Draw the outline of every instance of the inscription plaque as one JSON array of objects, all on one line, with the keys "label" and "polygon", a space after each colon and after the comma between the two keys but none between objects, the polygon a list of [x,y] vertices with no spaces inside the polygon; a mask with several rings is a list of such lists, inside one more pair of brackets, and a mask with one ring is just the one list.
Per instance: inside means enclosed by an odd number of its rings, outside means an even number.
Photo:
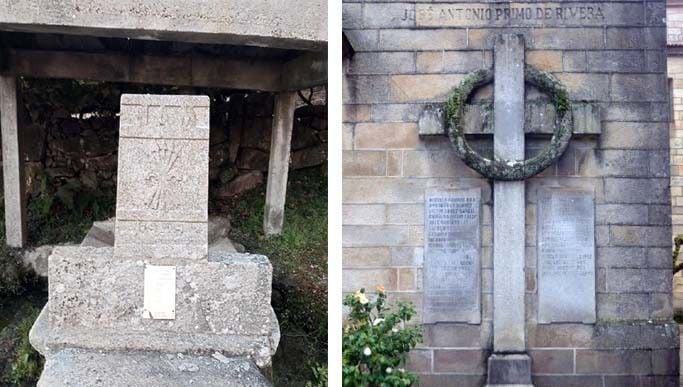
[{"label": "inscription plaque", "polygon": [[146,265],[144,272],[144,302],[143,317],[150,319],[175,319],[176,272],[176,266],[164,266]]},{"label": "inscription plaque", "polygon": [[595,276],[595,243],[594,239],[595,229],[594,200],[591,192],[541,188],[538,195],[538,295],[539,299],[538,314],[538,323],[572,322],[594,323],[596,319]]},{"label": "inscription plaque", "polygon": [[464,322],[476,324],[481,323],[480,302],[480,206],[481,190],[477,188],[465,190],[430,190],[426,192],[425,203],[424,288],[423,323],[448,322]]}]

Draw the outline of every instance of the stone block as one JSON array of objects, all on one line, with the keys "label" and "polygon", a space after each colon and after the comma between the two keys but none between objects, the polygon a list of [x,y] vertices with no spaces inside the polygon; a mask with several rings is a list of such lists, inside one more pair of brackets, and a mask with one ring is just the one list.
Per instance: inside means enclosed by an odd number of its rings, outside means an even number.
[{"label": "stone block", "polygon": [[668,93],[662,93],[663,90],[668,90],[667,77],[663,74],[613,74],[611,77],[610,92],[611,98],[615,101],[642,102],[663,102],[668,100]]},{"label": "stone block", "polygon": [[372,204],[368,205],[342,205],[342,224],[347,225],[382,225],[386,223],[387,214],[386,206],[379,204]]},{"label": "stone block", "polygon": [[375,248],[342,248],[342,259],[345,268],[362,267],[366,266],[375,267],[389,266],[392,262],[392,255],[390,249],[387,247],[379,247]]},{"label": "stone block", "polygon": [[379,45],[379,30],[346,29],[345,27],[344,33],[353,47],[354,51],[358,52],[369,51],[373,51],[378,49]]},{"label": "stone block", "polygon": [[343,102],[349,104],[360,104],[383,103],[387,101],[389,90],[389,77],[384,75],[351,75],[344,77],[345,81],[343,84],[342,92]]},{"label": "stone block", "polygon": [[380,269],[374,268],[352,269],[348,268],[343,270],[342,277],[342,290],[345,292],[354,292],[362,288],[366,289],[366,292],[370,293],[375,291],[376,287],[380,285],[384,286],[387,291],[393,291],[397,289],[397,270],[394,268],[386,268]]},{"label": "stone block", "polygon": [[371,109],[372,105],[349,105],[347,104],[342,106],[342,119],[344,123],[351,123],[368,121],[370,119]]},{"label": "stone block", "polygon": [[463,49],[467,47],[467,33],[465,30],[439,29],[419,30],[397,29],[386,29],[379,31],[379,48],[384,51],[412,51],[441,50],[448,50]]},{"label": "stone block", "polygon": [[385,176],[387,173],[387,151],[344,151],[342,159],[342,172],[343,176]]},{"label": "stone block", "polygon": [[390,149],[415,148],[419,145],[419,140],[417,128],[414,123],[360,123],[355,126],[354,149]]},{"label": "stone block", "polygon": [[434,372],[454,372],[474,374],[484,374],[484,368],[486,357],[486,353],[482,350],[476,349],[472,350],[466,349],[436,349],[434,352]]},{"label": "stone block", "polygon": [[669,227],[655,226],[610,226],[610,244],[613,246],[639,246],[660,247],[671,246],[671,233]]},{"label": "stone block", "polygon": [[416,71],[419,73],[468,73],[485,67],[484,58],[481,51],[429,51],[427,52],[418,52],[416,59]]},{"label": "stone block", "polygon": [[432,365],[433,351],[430,349],[412,349],[408,354],[407,364],[406,365],[408,370],[412,372],[432,372]]},{"label": "stone block", "polygon": [[379,122],[416,122],[423,110],[423,106],[419,104],[378,104],[372,105],[371,112],[372,120]]},{"label": "stone block", "polygon": [[402,176],[403,172],[403,151],[399,150],[391,150],[387,152],[387,170],[386,172],[387,176]]},{"label": "stone block", "polygon": [[641,204],[668,204],[670,199],[669,196],[669,179],[654,178],[646,179],[610,178],[605,178],[605,200],[610,203]]},{"label": "stone block", "polygon": [[586,51],[564,51],[562,59],[562,69],[566,72],[587,72],[587,67]]},{"label": "stone block", "polygon": [[570,349],[566,350],[562,349],[550,349],[546,350],[530,350],[529,354],[532,360],[532,374],[569,374],[573,373],[574,365],[574,352]]},{"label": "stone block", "polygon": [[659,150],[668,149],[669,144],[668,123],[658,122],[605,122],[603,133],[601,137],[601,144],[603,149],[617,148],[618,149],[646,149]]},{"label": "stone block", "polygon": [[390,246],[414,246],[422,244],[422,226],[385,225],[383,226],[344,226],[343,231],[342,242],[344,247],[367,247]]},{"label": "stone block", "polygon": [[634,28],[628,27],[608,27],[606,30],[605,48],[610,49],[655,49],[659,50],[666,45],[666,29],[661,27]]},{"label": "stone block", "polygon": [[604,387],[602,376],[565,375],[535,375],[533,379],[535,387],[556,387],[560,386],[565,387]]},{"label": "stone block", "polygon": [[154,386],[182,387],[199,383],[207,387],[237,387],[242,386],[267,387],[271,385],[252,362],[244,359],[229,359],[217,352],[213,355],[179,354],[163,354],[156,352],[120,352],[112,353],[74,348],[62,350],[48,357],[38,387],[68,386],[75,387],[89,387],[105,383],[110,387]]},{"label": "stone block", "polygon": [[[270,303],[272,269],[267,258],[259,255],[233,254],[218,251],[205,262],[166,260],[164,264],[176,266],[176,283],[175,320],[143,319],[143,272],[147,263],[143,258],[132,260],[113,258],[113,248],[57,247],[49,258],[49,300],[47,310],[44,345],[48,347],[75,346],[112,350],[123,349],[153,349],[161,351],[217,350],[236,355],[251,355],[259,366],[268,363],[278,341],[270,341],[277,324]],[[231,345],[233,340],[241,345]]]},{"label": "stone block", "polygon": [[141,95],[124,94],[121,98],[121,108],[117,194],[115,255],[123,257],[165,258],[169,257],[204,258],[207,254],[208,190],[196,187],[208,187],[209,141],[209,100],[207,96]]},{"label": "stone block", "polygon": [[[647,249],[642,247],[602,247],[597,249],[597,263],[599,267],[614,268],[620,267],[629,268],[647,267],[648,258],[647,253]],[[600,211],[599,206],[598,208],[598,214]]]},{"label": "stone block", "polygon": [[424,206],[417,204],[391,204],[387,206],[386,210],[387,224],[420,225],[424,224]]},{"label": "stone block", "polygon": [[642,72],[645,68],[645,57],[643,51],[604,50],[600,51],[587,51],[587,70],[590,72]]},{"label": "stone block", "polygon": [[446,126],[443,105],[441,104],[430,104],[425,107],[419,117],[418,125],[419,136],[441,136],[445,135]]},{"label": "stone block", "polygon": [[629,293],[625,294],[613,293],[597,293],[597,314],[599,320],[614,320],[645,319],[649,318],[650,295],[646,294],[639,294]]},{"label": "stone block", "polygon": [[672,290],[671,276],[671,272],[661,269],[615,269],[608,270],[607,279],[607,289],[611,292],[666,292]]},{"label": "stone block", "polygon": [[532,42],[530,48],[541,50],[568,50],[591,49],[602,49],[604,44],[603,31],[601,28],[540,28],[531,30],[531,39],[526,42]]},{"label": "stone block", "polygon": [[531,373],[531,360],[529,356],[525,354],[508,354],[504,355],[498,354],[493,354],[488,359],[487,385],[491,386],[500,385],[532,386]]},{"label": "stone block", "polygon": [[[606,74],[583,73],[562,73],[557,75],[557,78],[565,85],[569,92],[569,95],[572,100],[597,101],[609,101],[609,78]],[[562,35],[568,35],[566,33]]]},{"label": "stone block", "polygon": [[380,3],[378,4],[368,3],[364,5],[363,19],[362,19],[363,27],[368,29],[373,28],[407,28],[415,26],[415,17],[414,19],[415,7],[413,4],[403,3]]},{"label": "stone block", "polygon": [[358,29],[362,27],[362,20],[361,16],[362,8],[362,4],[358,3],[346,3],[346,2],[342,4],[342,26],[343,30]]},{"label": "stone block", "polygon": [[546,50],[541,50],[537,51],[528,51],[526,54],[526,63],[533,66],[542,71],[551,72],[555,72],[562,71],[563,57],[562,51]]},{"label": "stone block", "polygon": [[664,349],[660,350],[652,350],[652,370],[654,375],[678,375],[680,366],[679,359],[679,349]]},{"label": "stone block", "polygon": [[485,383],[486,375],[474,375],[452,374],[418,374],[420,381],[420,386],[425,387],[440,387],[447,386],[470,387],[480,387]]},{"label": "stone block", "polygon": [[437,324],[424,324],[424,345],[431,347],[472,347],[474,348],[482,346],[481,334],[485,333],[481,325],[462,324],[452,323],[441,323]]},{"label": "stone block", "polygon": [[414,75],[395,75],[390,77],[390,82],[389,101],[397,103],[416,102],[444,102],[454,87],[458,86],[460,82],[464,79],[464,74],[416,74]]},{"label": "stone block", "polygon": [[647,205],[641,204],[604,204],[600,205],[596,205],[596,224],[623,225],[639,225],[648,224],[648,219],[649,209]]},{"label": "stone block", "polygon": [[651,374],[652,370],[649,350],[615,350],[611,351],[601,350],[592,350],[576,349],[576,374],[618,374],[641,375]]},{"label": "stone block", "polygon": [[407,52],[392,52],[370,53],[360,52],[355,54],[349,63],[348,74],[390,74],[413,73],[415,70],[415,54]]}]

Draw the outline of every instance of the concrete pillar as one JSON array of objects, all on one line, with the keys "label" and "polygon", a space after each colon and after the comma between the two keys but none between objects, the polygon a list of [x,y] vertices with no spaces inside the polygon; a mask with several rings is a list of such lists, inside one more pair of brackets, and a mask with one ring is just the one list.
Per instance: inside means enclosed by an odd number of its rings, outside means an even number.
[{"label": "concrete pillar", "polygon": [[281,233],[283,224],[290,155],[295,106],[297,92],[281,92],[276,95],[275,101],[271,140],[264,219],[264,231],[266,235],[276,235]]},{"label": "concrete pillar", "polygon": [[2,151],[5,217],[6,239],[7,245],[13,247],[25,247],[27,235],[26,220],[25,184],[20,135],[18,129],[18,111],[16,77],[0,75],[0,127],[2,138]]}]

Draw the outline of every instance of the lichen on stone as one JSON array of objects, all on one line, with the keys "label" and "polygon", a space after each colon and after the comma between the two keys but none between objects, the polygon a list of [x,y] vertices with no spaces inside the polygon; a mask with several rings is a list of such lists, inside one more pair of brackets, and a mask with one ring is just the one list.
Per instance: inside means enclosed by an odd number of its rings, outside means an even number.
[{"label": "lichen on stone", "polygon": [[572,132],[572,119],[571,102],[566,89],[556,78],[549,74],[538,70],[530,66],[525,66],[525,83],[529,84],[550,95],[551,100],[556,111],[556,120],[553,134],[549,145],[535,157],[527,160],[505,160],[496,156],[492,159],[483,157],[470,147],[464,136],[464,116],[466,103],[474,90],[493,81],[493,71],[486,69],[478,70],[468,75],[452,92],[445,104],[445,109],[447,132],[456,153],[466,164],[484,176],[497,180],[523,180],[538,174],[558,159],[564,152],[571,138]]}]

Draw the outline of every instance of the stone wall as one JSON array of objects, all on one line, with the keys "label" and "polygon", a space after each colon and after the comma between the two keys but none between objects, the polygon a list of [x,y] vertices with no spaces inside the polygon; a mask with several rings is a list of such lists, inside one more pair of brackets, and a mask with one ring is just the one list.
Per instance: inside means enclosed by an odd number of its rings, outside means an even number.
[{"label": "stone wall", "polygon": [[667,12],[667,40],[671,48],[667,60],[668,64],[667,68],[669,77],[672,81],[673,90],[669,90],[673,94],[672,109],[672,123],[670,131],[671,157],[671,185],[672,207],[672,229],[674,236],[683,233],[683,52],[676,53],[677,47],[683,44],[683,7],[668,7]]},{"label": "stone wall", "polygon": [[[54,192],[63,186],[72,186],[76,190],[91,190],[115,193],[116,187],[118,132],[118,104],[113,107],[103,103],[99,105],[94,101],[89,111],[73,111],[73,104],[53,101],[49,107],[41,106],[40,95],[53,89],[40,90],[40,86],[46,86],[45,81],[22,95],[25,107],[20,129],[24,136],[24,150],[26,165],[27,190],[32,198],[38,195],[47,188]],[[265,181],[269,157],[273,95],[268,93],[248,93],[236,91],[211,90],[212,102],[210,164],[210,193],[213,200],[225,199],[261,184]],[[306,105],[302,99],[296,112],[292,143],[291,169],[325,166],[327,157],[327,114],[324,91],[320,89],[313,94],[313,105]],[[110,93],[119,93],[118,88],[112,88]],[[104,89],[112,86],[103,84]]]},{"label": "stone wall", "polygon": [[[563,8],[541,2],[518,3],[521,13],[492,10],[493,18],[486,21],[485,4],[361,1],[345,0],[343,18],[345,32],[356,53],[345,61],[343,145],[343,291],[348,292],[383,284],[393,299],[410,300],[422,309],[425,189],[460,189],[479,187],[482,191],[481,258],[482,324],[446,323],[424,324],[425,342],[410,354],[410,368],[420,374],[421,386],[481,386],[485,382],[486,360],[492,349],[492,184],[457,159],[446,136],[419,138],[417,122],[426,104],[444,102],[449,92],[471,71],[492,67],[493,37],[502,32],[523,34],[526,42],[526,62],[559,78],[569,89],[571,100],[595,103],[601,108],[601,135],[576,136],[559,162],[526,183],[526,279],[527,347],[532,358],[535,386],[567,386],[678,385],[678,328],[672,323],[668,113],[664,13],[664,2],[602,2],[573,4]],[[597,324],[538,324],[537,319],[536,230],[536,195],[540,186],[576,188],[593,192],[595,201]],[[528,155],[547,141],[527,138]],[[491,147],[491,138],[472,140],[479,147]]]}]

